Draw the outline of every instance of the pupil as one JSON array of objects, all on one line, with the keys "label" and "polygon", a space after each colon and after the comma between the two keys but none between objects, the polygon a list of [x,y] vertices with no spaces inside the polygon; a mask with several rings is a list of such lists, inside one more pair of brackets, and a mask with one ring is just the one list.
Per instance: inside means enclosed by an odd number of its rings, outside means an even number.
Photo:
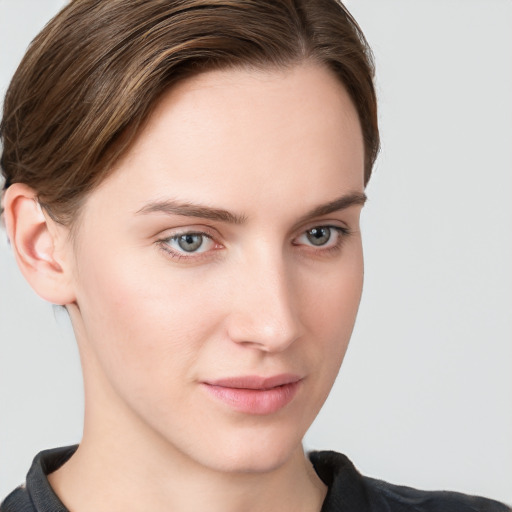
[{"label": "pupil", "polygon": [[310,242],[314,245],[319,246],[326,244],[329,240],[331,235],[330,229],[327,227],[322,227],[318,228],[313,228],[307,232],[307,237]]},{"label": "pupil", "polygon": [[198,249],[202,244],[202,235],[194,234],[187,234],[179,237],[178,244],[180,248],[187,252],[192,252]]}]

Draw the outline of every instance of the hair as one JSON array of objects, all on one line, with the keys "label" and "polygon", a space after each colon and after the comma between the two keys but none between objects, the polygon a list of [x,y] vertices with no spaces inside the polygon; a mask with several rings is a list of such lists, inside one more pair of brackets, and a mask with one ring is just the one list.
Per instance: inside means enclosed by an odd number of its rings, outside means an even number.
[{"label": "hair", "polygon": [[26,184],[34,190],[40,203],[56,221],[71,225],[86,195],[105,178],[136,137],[161,95],[180,80],[212,69],[287,67],[308,60],[324,65],[334,72],[346,89],[358,112],[365,148],[364,183],[368,182],[379,148],[376,96],[373,83],[374,69],[372,53],[360,28],[345,7],[336,0],[74,0],[50,21],[30,45],[7,90],[0,130],[3,147],[0,164],[5,180],[4,189],[17,182]]}]

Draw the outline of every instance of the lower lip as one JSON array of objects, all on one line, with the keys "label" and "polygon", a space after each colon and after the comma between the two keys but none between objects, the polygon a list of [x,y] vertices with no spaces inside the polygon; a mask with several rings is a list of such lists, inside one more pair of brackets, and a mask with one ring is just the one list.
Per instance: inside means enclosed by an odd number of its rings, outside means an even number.
[{"label": "lower lip", "polygon": [[274,413],[283,408],[292,401],[296,394],[300,385],[299,381],[268,389],[260,389],[232,388],[207,384],[203,384],[206,390],[217,399],[226,404],[236,411],[249,414],[260,415],[266,415]]}]

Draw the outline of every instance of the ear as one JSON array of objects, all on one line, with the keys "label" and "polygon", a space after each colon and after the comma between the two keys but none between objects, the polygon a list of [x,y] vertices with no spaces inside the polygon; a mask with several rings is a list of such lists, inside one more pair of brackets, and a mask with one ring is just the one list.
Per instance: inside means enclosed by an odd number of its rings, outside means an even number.
[{"label": "ear", "polygon": [[65,305],[75,302],[71,278],[69,229],[55,222],[42,209],[38,201],[35,191],[25,184],[15,183],[6,190],[4,197],[4,213],[7,232],[10,241],[19,267],[22,273],[35,292],[44,299],[54,304]]}]

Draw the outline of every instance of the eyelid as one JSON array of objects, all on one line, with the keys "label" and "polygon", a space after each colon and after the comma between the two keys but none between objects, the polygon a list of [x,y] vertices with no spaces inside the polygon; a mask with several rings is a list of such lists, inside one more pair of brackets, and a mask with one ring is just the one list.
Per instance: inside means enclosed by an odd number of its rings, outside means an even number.
[{"label": "eyelid", "polygon": [[178,223],[174,227],[170,227],[163,229],[159,230],[158,234],[155,235],[161,238],[170,238],[172,237],[190,233],[204,234],[213,238],[219,238],[220,236],[219,232],[213,227],[207,224],[183,223],[184,224]]},{"label": "eyelid", "polygon": [[294,230],[296,234],[292,237],[297,239],[297,237],[314,228],[327,227],[338,230],[346,234],[353,231],[349,226],[347,222],[337,219],[327,218],[329,219],[320,219],[312,221],[305,223],[298,228]]}]

